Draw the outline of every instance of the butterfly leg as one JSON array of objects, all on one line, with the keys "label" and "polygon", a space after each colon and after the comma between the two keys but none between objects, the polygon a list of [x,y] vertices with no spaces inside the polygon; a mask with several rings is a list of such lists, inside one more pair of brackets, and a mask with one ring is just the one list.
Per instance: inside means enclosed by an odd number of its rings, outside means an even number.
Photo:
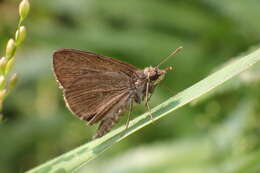
[{"label": "butterfly leg", "polygon": [[145,104],[148,110],[150,118],[152,121],[153,123],[153,115],[152,115],[150,107],[149,102],[146,102]]},{"label": "butterfly leg", "polygon": [[127,130],[129,125],[130,119],[130,118],[132,111],[133,101],[131,100],[129,104],[129,111],[127,121],[126,123],[125,130]]},{"label": "butterfly leg", "polygon": [[149,101],[151,97],[151,95],[150,97],[148,92],[149,90],[149,81],[150,83],[149,79],[149,75],[148,77],[148,81],[146,85],[146,89],[145,100],[145,104],[148,110],[150,117],[150,118],[152,121],[153,123],[153,118],[150,107],[149,102]]}]

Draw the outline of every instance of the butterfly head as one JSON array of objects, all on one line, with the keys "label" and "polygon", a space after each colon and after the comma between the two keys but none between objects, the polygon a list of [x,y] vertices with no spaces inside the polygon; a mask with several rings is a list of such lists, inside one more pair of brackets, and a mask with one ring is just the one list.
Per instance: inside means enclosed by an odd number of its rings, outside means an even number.
[{"label": "butterfly head", "polygon": [[157,67],[147,67],[144,69],[144,73],[147,79],[155,85],[157,84],[164,79],[165,75],[167,71],[172,70],[172,69],[171,65],[170,67],[168,67],[164,69],[160,69]]}]

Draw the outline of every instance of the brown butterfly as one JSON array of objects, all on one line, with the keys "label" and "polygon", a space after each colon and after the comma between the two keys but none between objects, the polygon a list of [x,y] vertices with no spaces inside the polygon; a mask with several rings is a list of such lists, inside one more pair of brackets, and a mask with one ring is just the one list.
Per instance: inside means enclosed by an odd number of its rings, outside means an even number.
[{"label": "brown butterfly", "polygon": [[[163,70],[158,68],[164,61],[162,61],[157,67],[147,67],[143,70],[121,61],[108,57],[98,55],[94,53],[71,49],[59,49],[53,55],[53,65],[56,78],[63,89],[64,97],[67,107],[82,120],[85,120],[90,125],[100,122],[98,129],[94,138],[100,137],[107,133],[118,120],[120,116],[127,109],[131,111],[133,102],[140,103],[144,100],[147,107],[150,110],[148,101],[157,84],[164,78],[167,70],[171,70],[173,68],[169,67]],[[172,55],[179,51],[181,47],[177,49],[169,56],[165,60]],[[129,120],[129,116],[126,126],[127,129]]]}]

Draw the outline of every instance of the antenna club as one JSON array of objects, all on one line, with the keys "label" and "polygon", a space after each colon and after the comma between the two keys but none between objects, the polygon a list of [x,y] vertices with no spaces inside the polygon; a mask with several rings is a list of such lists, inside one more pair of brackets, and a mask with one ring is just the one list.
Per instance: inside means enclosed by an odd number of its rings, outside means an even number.
[{"label": "antenna club", "polygon": [[182,49],[184,48],[181,46],[179,47],[174,51],[173,52],[172,54],[176,54],[178,52]]},{"label": "antenna club", "polygon": [[173,69],[173,68],[174,67],[171,66],[167,67],[163,70],[168,71],[169,71]]}]

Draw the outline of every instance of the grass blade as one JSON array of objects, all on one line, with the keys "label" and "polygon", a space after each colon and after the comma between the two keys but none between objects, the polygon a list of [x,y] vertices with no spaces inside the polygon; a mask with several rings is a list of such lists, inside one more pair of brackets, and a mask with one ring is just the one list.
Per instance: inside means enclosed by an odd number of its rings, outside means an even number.
[{"label": "grass blade", "polygon": [[[115,143],[121,140],[151,123],[152,123],[147,112],[130,122],[129,127],[126,131],[125,127],[121,127],[111,132],[99,139],[92,141],[81,146],[52,160],[49,161],[27,172],[29,173],[62,172],[72,172],[76,170],[89,161],[93,159]],[[259,49],[249,54],[238,59],[227,65],[218,71],[212,74],[190,87],[181,92],[175,96],[169,99],[153,109],[152,110],[153,118],[154,116],[153,122],[194,100],[237,75],[250,67],[259,61],[260,61],[260,49]]]}]

